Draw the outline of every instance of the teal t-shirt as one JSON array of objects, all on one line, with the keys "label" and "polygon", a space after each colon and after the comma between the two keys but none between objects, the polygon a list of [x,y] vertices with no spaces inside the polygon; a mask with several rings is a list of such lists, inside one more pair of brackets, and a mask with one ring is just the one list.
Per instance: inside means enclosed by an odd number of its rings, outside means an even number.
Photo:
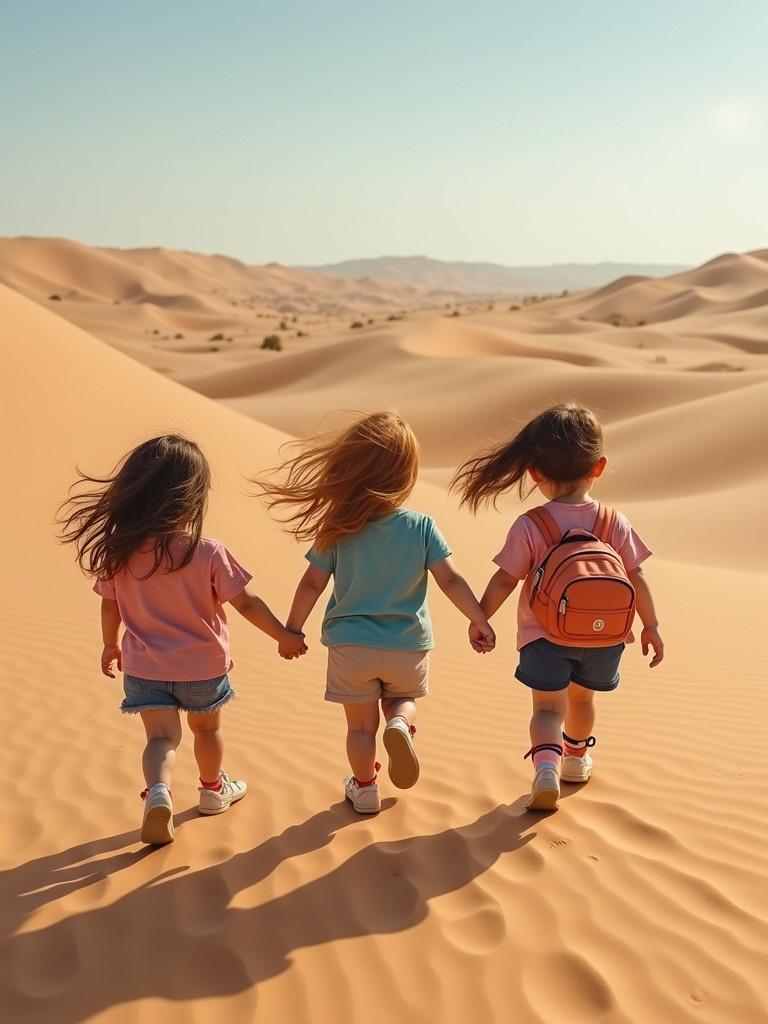
[{"label": "teal t-shirt", "polygon": [[389,649],[426,650],[433,648],[431,623],[426,601],[429,566],[449,556],[451,550],[432,519],[423,513],[401,508],[386,517],[371,521],[359,531],[336,542],[330,550],[321,553],[311,549],[305,556],[312,564],[333,575],[333,592],[325,613],[321,638],[323,644],[330,647],[346,644]]}]

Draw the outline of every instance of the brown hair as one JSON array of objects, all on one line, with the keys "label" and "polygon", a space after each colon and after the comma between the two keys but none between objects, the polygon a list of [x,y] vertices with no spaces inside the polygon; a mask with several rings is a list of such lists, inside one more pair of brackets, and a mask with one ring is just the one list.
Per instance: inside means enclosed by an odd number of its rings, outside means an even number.
[{"label": "brown hair", "polygon": [[[318,551],[328,550],[338,539],[357,532],[371,520],[387,515],[406,499],[415,485],[418,469],[419,445],[411,429],[397,414],[378,412],[363,417],[344,430],[290,443],[285,447],[298,446],[300,452],[276,469],[267,471],[267,476],[253,480],[269,508],[285,508],[291,512],[282,522],[300,541],[313,541]],[[283,480],[267,479],[279,474]]]},{"label": "brown hair", "polygon": [[[139,445],[126,455],[108,477],[94,477],[77,470],[79,479],[70,490],[70,497],[59,507],[58,520],[61,525],[61,541],[75,544],[78,564],[87,575],[110,579],[125,566],[132,554],[149,539],[153,539],[154,564],[146,579],[163,566],[168,571],[178,570],[190,562],[200,540],[210,484],[210,468],[198,445],[182,436],[171,434],[153,438]],[[190,542],[178,564],[174,564],[169,548],[171,534],[184,528],[190,534]]]},{"label": "brown hair", "polygon": [[573,484],[588,477],[603,453],[603,435],[600,423],[592,411],[575,403],[564,403],[545,410],[524,426],[512,440],[496,445],[467,460],[457,471],[449,488],[460,493],[461,501],[475,513],[485,503],[495,503],[500,494],[518,483],[521,500],[525,497],[525,474],[531,469],[536,470],[544,479],[560,485]]}]

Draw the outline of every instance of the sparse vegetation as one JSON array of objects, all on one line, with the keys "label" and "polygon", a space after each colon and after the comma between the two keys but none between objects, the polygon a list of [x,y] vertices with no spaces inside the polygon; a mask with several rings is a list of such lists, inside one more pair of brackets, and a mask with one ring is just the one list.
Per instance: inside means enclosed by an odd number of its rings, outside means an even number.
[{"label": "sparse vegetation", "polygon": [[350,325],[350,329],[359,329],[364,327],[364,323],[363,322],[358,320],[359,321],[353,321]]},{"label": "sparse vegetation", "polygon": [[509,308],[510,313],[511,312],[518,311],[522,308],[519,304],[511,304]]},{"label": "sparse vegetation", "polygon": [[299,338],[308,336],[308,332],[302,330],[298,330],[296,336],[297,337]]},{"label": "sparse vegetation", "polygon": [[217,332],[210,337],[208,341],[219,341],[224,340],[224,334],[221,332]]},{"label": "sparse vegetation", "polygon": [[261,349],[273,351],[282,351],[283,347],[281,338],[277,335],[273,334],[264,337],[261,345]]},{"label": "sparse vegetation", "polygon": [[180,340],[184,338],[184,334],[180,332],[175,334],[175,336],[174,336],[176,340]]},{"label": "sparse vegetation", "polygon": [[657,364],[666,364],[668,361],[666,355],[659,353],[653,358],[652,363]]},{"label": "sparse vegetation", "polygon": [[49,295],[49,300],[52,301],[61,301],[61,296],[58,294],[53,294]]},{"label": "sparse vegetation", "polygon": [[281,320],[278,329],[284,331],[288,330],[288,324],[286,320]]},{"label": "sparse vegetation", "polygon": [[460,317],[461,315],[460,310],[456,309],[446,315],[452,318]]},{"label": "sparse vegetation", "polygon": [[393,313],[387,316],[387,321],[399,321],[405,319],[403,314]]},{"label": "sparse vegetation", "polygon": [[373,318],[369,318],[367,322],[368,322],[369,325],[371,325],[375,323],[375,321]]},{"label": "sparse vegetation", "polygon": [[607,316],[606,322],[615,327],[627,327],[629,324],[625,316],[620,313],[612,313]]},{"label": "sparse vegetation", "polygon": [[637,321],[637,326],[639,327],[646,326],[647,322],[646,320],[642,319]]},{"label": "sparse vegetation", "polygon": [[160,335],[160,330],[158,329],[153,329],[151,333],[154,335]]}]

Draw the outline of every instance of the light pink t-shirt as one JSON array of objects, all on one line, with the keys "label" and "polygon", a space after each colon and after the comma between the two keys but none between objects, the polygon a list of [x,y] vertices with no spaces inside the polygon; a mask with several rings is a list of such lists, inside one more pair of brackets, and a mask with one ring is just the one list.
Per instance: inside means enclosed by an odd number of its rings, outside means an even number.
[{"label": "light pink t-shirt", "polygon": [[[551,545],[538,528],[527,516],[521,515],[512,525],[502,549],[492,561],[514,578],[523,580],[538,566],[547,550]],[[633,570],[653,553],[636,533],[625,516],[617,511],[609,542],[621,557],[627,572]],[[599,502],[593,501],[573,505],[550,500],[543,506],[552,516],[563,533],[570,528],[593,529]],[[557,643],[540,625],[522,592],[519,596],[517,622],[518,626],[517,649],[542,637]],[[630,644],[635,639],[629,631],[623,641]]]},{"label": "light pink t-shirt", "polygon": [[[202,538],[189,564],[171,573],[160,569],[144,580],[155,561],[149,546],[134,553],[125,567],[110,580],[96,580],[93,590],[103,597],[116,600],[125,629],[122,641],[122,668],[124,673],[146,679],[177,682],[209,679],[224,675],[232,667],[226,614],[223,605],[241,592],[252,578],[218,539]],[[179,532],[171,541],[171,552],[177,562],[183,557],[188,535]]]}]

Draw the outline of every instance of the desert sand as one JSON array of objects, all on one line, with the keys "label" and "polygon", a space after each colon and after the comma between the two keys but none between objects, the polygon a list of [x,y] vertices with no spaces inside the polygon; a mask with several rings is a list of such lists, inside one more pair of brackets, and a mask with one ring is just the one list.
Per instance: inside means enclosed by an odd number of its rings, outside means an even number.
[{"label": "desert sand", "polygon": [[[321,314],[320,304],[342,302],[321,280],[298,316],[308,334],[289,329],[282,352],[262,352],[254,338],[186,352],[145,331],[155,321],[167,335],[190,332],[232,335],[239,320],[206,298],[190,262],[175,282],[155,282],[157,250],[136,256],[132,275],[82,247],[80,263],[50,244],[21,257],[3,255],[0,295],[5,345],[2,399],[7,478],[1,514],[6,545],[0,657],[5,683],[5,825],[0,843],[0,1001],[9,1022],[282,1021],[343,1024],[366,1021],[612,1024],[762,1024],[768,1017],[768,817],[763,783],[768,556],[762,530],[768,487],[768,253],[723,257],[695,271],[659,280],[637,279],[518,310],[463,305],[456,318],[393,294],[362,328],[349,328],[351,305]],[[227,768],[251,784],[246,800],[218,819],[197,817],[195,764],[185,741],[176,771],[177,840],[154,851],[138,843],[141,728],[118,712],[120,685],[99,675],[98,601],[54,536],[53,516],[78,464],[91,473],[109,469],[123,451],[154,432],[180,429],[203,444],[216,474],[207,534],[220,537],[254,574],[256,590],[283,616],[303,564],[303,549],[280,531],[248,491],[246,477],[274,463],[281,443],[353,409],[394,406],[411,420],[422,440],[425,466],[411,504],[436,516],[474,590],[481,591],[518,503],[512,497],[476,519],[458,510],[444,486],[457,462],[478,444],[502,435],[546,403],[571,396],[594,405],[605,416],[610,470],[597,494],[625,509],[656,553],[648,566],[669,651],[662,666],[649,672],[636,645],[626,653],[619,691],[599,701],[594,776],[585,787],[566,787],[557,814],[526,813],[528,694],[514,680],[514,612],[507,606],[495,620],[499,647],[486,658],[471,653],[462,620],[436,589],[430,598],[436,634],[430,697],[420,704],[417,737],[422,764],[420,785],[404,794],[383,781],[384,811],[373,820],[357,818],[342,799],[344,716],[322,700],[324,669],[319,607],[308,624],[310,655],[290,665],[277,659],[272,643],[231,613],[238,699],[226,716]],[[269,334],[281,311],[266,297],[257,311]]]}]

